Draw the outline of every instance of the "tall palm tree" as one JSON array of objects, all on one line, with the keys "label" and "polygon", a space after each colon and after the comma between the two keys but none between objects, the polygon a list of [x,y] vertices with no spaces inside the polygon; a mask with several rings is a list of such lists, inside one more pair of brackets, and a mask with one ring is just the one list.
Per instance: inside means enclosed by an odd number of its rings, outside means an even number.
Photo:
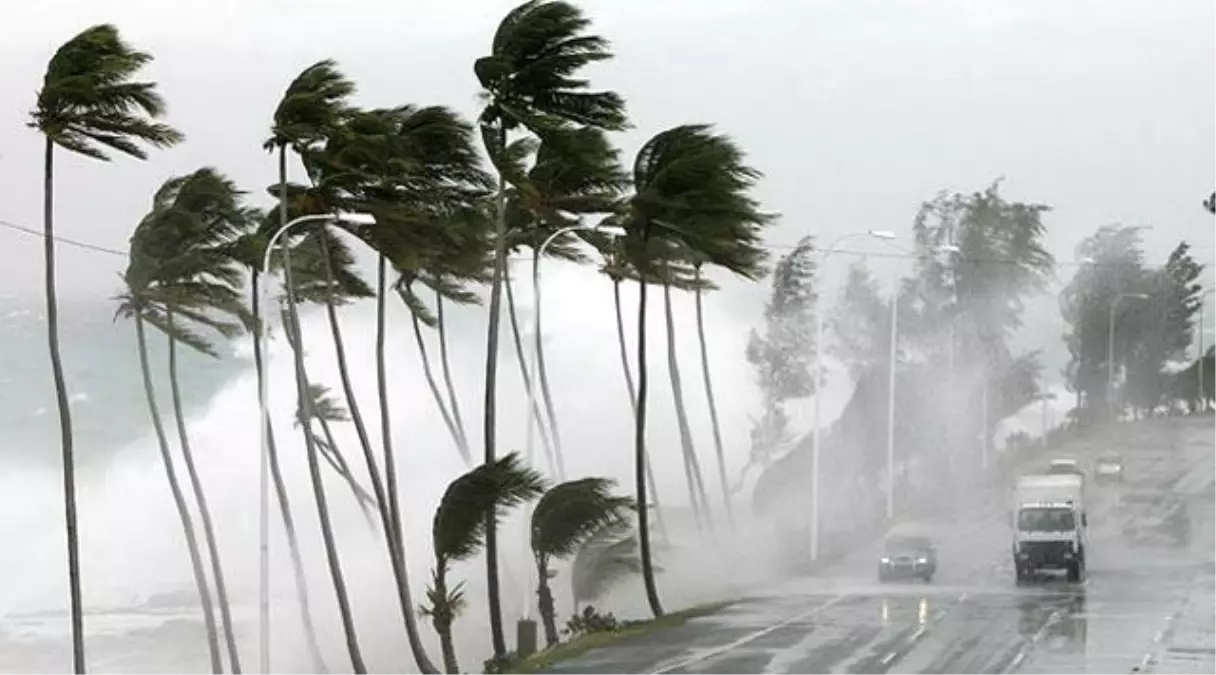
[{"label": "tall palm tree", "polygon": [[[307,432],[312,434],[320,455],[337,475],[350,487],[351,492],[369,524],[373,523],[371,509],[375,509],[375,499],[361,484],[353,472],[335,440],[331,424],[349,422],[350,418],[347,412],[329,393],[329,389],[321,384],[310,384],[309,390],[313,420],[309,422],[305,417],[304,405],[297,410],[296,426],[307,426]],[[315,421],[320,428],[319,435],[311,424]],[[299,345],[293,340],[293,349],[300,349]]]},{"label": "tall palm tree", "polygon": [[[509,133],[522,127],[533,131],[566,123],[617,131],[627,126],[623,99],[613,91],[590,91],[588,81],[578,76],[585,66],[612,58],[607,39],[586,32],[591,23],[579,7],[563,0],[531,0],[510,11],[499,24],[491,43],[490,54],[475,61],[474,70],[488,102],[478,120],[487,154],[499,173],[495,209],[495,254],[489,306],[484,405],[484,459],[488,464],[496,458],[496,420],[497,358],[502,284],[506,275],[507,230],[506,189],[509,166],[504,162]],[[505,657],[506,645],[501,616],[495,527],[490,522],[486,535],[487,589],[493,651],[497,658]]]},{"label": "tall palm tree", "polygon": [[[346,100],[354,91],[354,84],[341,74],[333,61],[323,60],[307,68],[290,83],[284,96],[274,112],[271,136],[263,147],[277,153],[278,165],[279,228],[284,227],[288,221],[287,150],[290,146],[296,153],[308,152],[332,128],[338,124],[347,111]],[[319,469],[318,450],[311,433],[304,432],[304,438],[310,476],[329,568],[352,666],[357,673],[365,671],[330,517],[327,500]],[[296,336],[300,336],[297,302],[291,258],[291,246],[283,248],[284,269],[287,292],[285,298],[289,321],[286,327]],[[293,357],[298,400],[312,418],[308,381],[302,350],[293,350]]]},{"label": "tall palm tree", "polygon": [[464,605],[462,583],[450,587],[447,576],[452,564],[475,556],[485,543],[487,533],[509,509],[531,501],[544,492],[545,484],[540,474],[522,464],[516,453],[511,453],[493,461],[483,464],[462,475],[449,484],[435,513],[432,530],[435,565],[432,571],[432,582],[427,591],[428,604],[421,609],[432,621],[440,640],[446,672],[459,673],[451,628]]},{"label": "tall palm tree", "polygon": [[173,128],[155,120],[164,114],[165,106],[154,83],[132,80],[152,58],[123,41],[114,25],[103,24],[90,27],[63,44],[50,59],[29,125],[44,136],[44,288],[46,307],[48,346],[56,394],[61,440],[74,673],[82,673],[86,670],[76,500],[74,443],[69,401],[59,347],[55,257],[54,202],[54,149],[57,145],[66,151],[108,162],[111,151],[145,160],[144,145],[162,148],[181,142],[183,136]]},{"label": "tall palm tree", "polygon": [[627,497],[613,495],[615,481],[603,478],[585,478],[559,484],[548,490],[538,501],[531,517],[531,545],[538,576],[538,607],[543,623],[547,645],[551,647],[559,642],[554,601],[549,582],[556,574],[551,568],[552,562],[573,556],[604,527],[625,523],[629,511],[634,508],[634,501]]},{"label": "tall palm tree", "polygon": [[633,167],[633,193],[626,201],[627,212],[621,220],[628,233],[623,242],[626,256],[639,278],[637,366],[637,411],[635,427],[635,480],[639,507],[638,530],[643,578],[649,605],[656,617],[663,614],[652,563],[646,495],[645,464],[647,460],[645,438],[648,390],[646,347],[647,280],[653,278],[658,270],[655,260],[662,261],[672,246],[697,252],[710,264],[717,264],[746,277],[755,272],[736,258],[742,244],[759,245],[759,229],[770,220],[748,194],[759,174],[744,163],[743,153],[730,138],[713,133],[708,125],[681,125],[659,133],[640,148]]},{"label": "tall palm tree", "polygon": [[[191,330],[191,325],[210,330],[230,339],[240,334],[242,325],[250,323],[238,289],[243,280],[239,263],[226,254],[229,243],[244,229],[248,210],[241,205],[241,193],[230,180],[210,167],[167,181],[153,198],[156,216],[142,224],[145,228],[134,241],[154,273],[153,280],[163,300],[164,322],[149,322],[164,332],[168,341],[168,360],[171,397],[183,462],[195,498],[211,568],[228,656],[234,673],[241,670],[224,573],[213,521],[189,439],[181,397],[177,353],[179,343],[214,358],[220,357],[209,340]],[[216,312],[229,315],[238,322],[216,318]]]},{"label": "tall palm tree", "polygon": [[[280,515],[284,525],[295,588],[306,645],[315,670],[320,673],[328,673],[320,648],[315,626],[295,521],[281,468],[273,426],[268,417],[262,421],[266,428],[268,463]],[[250,297],[251,318],[248,328],[253,338],[253,350],[255,370],[258,383],[259,409],[265,409],[262,383],[266,375],[260,335],[263,329],[261,287],[262,266],[267,243],[277,225],[277,211],[273,209],[263,214],[252,212],[248,221],[253,227],[231,243],[228,253],[246,268],[251,280]],[[281,325],[288,326],[290,321],[284,320]]]}]

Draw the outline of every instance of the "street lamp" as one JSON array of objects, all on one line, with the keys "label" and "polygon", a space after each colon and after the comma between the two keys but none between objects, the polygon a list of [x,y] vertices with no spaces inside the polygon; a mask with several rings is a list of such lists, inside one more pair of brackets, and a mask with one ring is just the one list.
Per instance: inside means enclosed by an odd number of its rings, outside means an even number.
[{"label": "street lamp", "polygon": [[[539,262],[543,257],[548,246],[561,236],[574,231],[592,231],[607,235],[613,238],[625,236],[626,232],[623,228],[615,226],[601,226],[580,224],[562,228],[549,235],[536,250],[533,262],[532,276],[533,290],[533,304],[532,329],[534,341],[534,352],[529,368],[529,385],[527,393],[527,401],[528,407],[525,450],[526,462],[531,465],[534,453],[534,425],[537,417],[531,412],[536,409],[537,403],[535,393],[537,382],[537,369],[542,347],[540,328],[541,302],[540,269]],[[530,621],[532,588],[530,575],[525,575],[526,584],[522,621]],[[555,459],[555,467],[559,473],[558,480],[564,480],[564,467],[559,454]],[[524,522],[526,536],[530,528],[529,517],[525,517]],[[525,536],[525,541],[529,541],[530,537]],[[531,509],[525,509],[526,514]]]},{"label": "street lamp", "polygon": [[1114,353],[1115,319],[1116,309],[1120,301],[1125,298],[1143,300],[1151,299],[1149,295],[1142,293],[1121,293],[1113,299],[1110,306],[1108,330],[1108,348],[1107,352],[1108,370],[1108,395],[1108,409],[1112,423],[1114,420]]},{"label": "street lamp", "polygon": [[[821,410],[823,378],[823,345],[822,296],[815,304],[816,347],[812,464],[810,547],[810,555],[812,563],[818,559],[819,529],[819,479],[821,444]],[[891,240],[895,238],[894,233],[889,231],[871,230],[866,232],[846,234],[836,239],[831,246],[821,250],[821,266],[826,266],[827,260],[840,244],[849,239],[867,237],[884,240]]]},{"label": "street lamp", "polygon": [[1204,317],[1204,307],[1206,299],[1209,295],[1216,293],[1216,289],[1210,289],[1201,294],[1199,309],[1198,313],[1199,317],[1198,324],[1198,356],[1197,360],[1198,376],[1199,410],[1206,408],[1206,394],[1204,378],[1204,371],[1205,367],[1204,360],[1204,334],[1205,330]]},{"label": "street lamp", "polygon": [[1048,430],[1049,426],[1048,421],[1049,401],[1053,401],[1057,398],[1056,394],[1049,392],[1045,392],[1036,396],[1035,399],[1042,402],[1042,421],[1041,442],[1044,449],[1046,449],[1048,444]]},{"label": "street lamp", "polygon": [[[269,377],[265,372],[259,383],[260,435],[259,524],[259,659],[262,673],[270,673],[270,603],[269,596],[270,574],[269,554],[270,490],[270,462],[269,439],[270,420],[268,411]],[[286,223],[273,233],[266,245],[261,266],[261,275],[269,276],[271,255],[280,238],[291,228],[301,224],[316,222],[340,222],[355,225],[375,225],[375,218],[367,213],[332,213],[300,216]],[[258,327],[257,339],[259,348],[266,354],[269,321],[263,320]],[[261,305],[266,307],[265,297],[257,299]],[[265,285],[262,290],[262,296],[267,295]]]}]

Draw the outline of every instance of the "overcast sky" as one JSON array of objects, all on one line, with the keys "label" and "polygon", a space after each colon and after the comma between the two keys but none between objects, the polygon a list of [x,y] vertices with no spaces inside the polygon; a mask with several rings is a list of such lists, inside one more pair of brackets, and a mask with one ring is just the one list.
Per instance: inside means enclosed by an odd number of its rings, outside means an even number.
[{"label": "overcast sky", "polygon": [[[1213,260],[1213,220],[1199,205],[1216,183],[1215,4],[1210,0],[1081,1],[871,0],[596,0],[583,3],[600,33],[612,39],[618,58],[594,73],[594,83],[623,93],[636,129],[618,139],[629,157],[654,132],[682,122],[711,122],[737,138],[766,177],[759,190],[766,207],[784,216],[768,237],[772,244],[791,244],[807,232],[827,239],[867,228],[891,229],[906,237],[917,205],[941,189],[975,191],[1004,175],[1006,196],[1051,204],[1049,245],[1059,258],[1069,259],[1078,240],[1107,222],[1150,225],[1149,255],[1159,259],[1182,237],[1192,242],[1204,263]],[[260,190],[275,179],[273,162],[260,150],[272,110],[289,80],[310,63],[331,56],[358,85],[362,104],[443,103],[473,114],[478,103],[472,60],[485,53],[495,24],[514,3],[509,0],[208,0],[4,0],[0,7],[0,113],[0,220],[37,227],[41,224],[41,138],[24,126],[48,59],[57,46],[91,24],[114,22],[129,41],[157,57],[145,75],[159,82],[169,104],[169,120],[187,134],[187,143],[142,163],[122,158],[109,165],[59,154],[57,211],[60,234],[121,249],[161,181],[207,164],[219,167],[248,189]],[[120,259],[63,248],[60,279],[66,294],[111,295]],[[40,271],[38,241],[25,235],[0,230],[0,281],[20,293],[37,293]]]}]

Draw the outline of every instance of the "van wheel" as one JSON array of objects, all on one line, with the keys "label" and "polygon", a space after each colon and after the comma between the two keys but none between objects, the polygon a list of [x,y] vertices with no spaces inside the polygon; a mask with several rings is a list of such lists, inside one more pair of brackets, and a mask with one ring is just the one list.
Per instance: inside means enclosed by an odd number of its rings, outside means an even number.
[{"label": "van wheel", "polygon": [[1082,568],[1079,562],[1073,561],[1075,562],[1068,563],[1066,570],[1067,578],[1068,583],[1077,583],[1081,580],[1082,572]]},{"label": "van wheel", "polygon": [[1025,585],[1029,582],[1031,575],[1031,571],[1029,567],[1021,564],[1015,564],[1015,573],[1016,585],[1021,586]]}]

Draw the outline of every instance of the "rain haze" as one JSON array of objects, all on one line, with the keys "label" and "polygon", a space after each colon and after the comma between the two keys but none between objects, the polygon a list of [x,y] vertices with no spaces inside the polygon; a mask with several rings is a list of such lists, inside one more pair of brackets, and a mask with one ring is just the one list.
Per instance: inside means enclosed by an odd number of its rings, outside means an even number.
[{"label": "rain haze", "polygon": [[[837,310],[852,262],[866,263],[885,308],[893,288],[919,275],[913,224],[922,205],[944,192],[977,195],[996,183],[1005,202],[1047,205],[1040,242],[1056,261],[1004,332],[1006,362],[1037,351],[1033,395],[991,417],[984,399],[983,471],[1019,437],[1059,430],[1059,449],[1090,465],[1115,446],[1082,428],[1081,393],[1065,334],[1081,332],[1061,311],[1061,296],[1093,259],[1078,249],[1104,225],[1139,226],[1144,269],[1160,268],[1181,241],[1202,270],[1191,282],[1210,290],[1216,258],[1214,219],[1202,204],[1216,184],[1216,4],[1209,0],[1022,2],[866,0],[589,0],[576,2],[615,55],[585,70],[593,88],[623,95],[630,128],[610,135],[627,167],[652,135],[680,124],[707,123],[734,140],[761,175],[751,195],[775,220],[761,232],[772,266],[809,235],[818,248],[848,238],[835,255],[817,258],[813,287],[826,314]],[[260,209],[273,205],[277,157],[263,148],[285,88],[305,68],[328,57],[357,87],[354,106],[445,105],[474,121],[486,103],[472,66],[514,1],[239,0],[5,0],[0,7],[0,179],[6,187],[0,224],[0,535],[13,583],[0,590],[0,672],[68,672],[71,655],[56,398],[46,349],[42,249],[44,136],[27,126],[49,61],[57,47],[94,24],[113,23],[128,43],[155,56],[136,78],[156,82],[184,142],[140,160],[120,156],[108,163],[57,150],[54,181],[62,351],[76,424],[84,601],[92,671],[208,671],[208,653],[185,547],[148,416],[132,322],[115,315],[132,235],[165,180],[211,166],[228,175]],[[1131,668],[1159,626],[1124,629],[1091,620],[1085,658],[1033,649],[1086,611],[1073,590],[1052,591],[1030,610],[1013,592],[1008,493],[1022,460],[1009,459],[999,478],[956,478],[983,487],[982,509],[955,488],[948,509],[932,512],[936,530],[978,531],[970,544],[938,541],[943,570],[934,589],[874,590],[879,532],[853,546],[855,490],[877,490],[871,520],[882,521],[882,484],[865,461],[824,460],[822,536],[833,560],[800,567],[809,525],[773,512],[809,510],[807,477],[816,403],[825,437],[861,457],[860,426],[888,431],[886,361],[851,370],[829,323],[827,379],[819,394],[789,400],[790,440],[757,468],[755,432],[764,394],[748,352],[749,334],[765,331],[771,279],[749,281],[709,265],[703,320],[737,525],[726,526],[692,293],[676,292],[673,308],[684,396],[718,531],[699,532],[670,380],[661,285],[651,285],[648,443],[673,539],[660,555],[660,589],[669,610],[742,598],[769,598],[640,639],[632,656],[597,650],[567,665],[578,672],[1096,671]],[[542,266],[545,358],[571,477],[604,476],[634,495],[634,419],[621,368],[611,282],[593,266],[546,260]],[[185,418],[215,518],[246,672],[258,669],[258,400],[251,339],[246,334],[218,346],[219,360],[188,353],[182,358]],[[1184,596],[1211,597],[1212,582],[1212,424],[1198,359],[1200,402],[1167,400],[1119,415],[1148,455],[1120,449],[1127,472],[1144,465],[1143,485],[1182,492],[1192,513],[1185,550],[1153,550],[1153,564],[1172,571],[1152,599],[1108,596],[1126,612],[1173,616],[1171,640],[1198,624],[1199,666],[1164,661],[1164,642],[1150,662],[1165,670],[1210,667],[1215,625]],[[390,297],[388,358],[409,575],[416,606],[431,579],[431,517],[449,482],[466,471],[424,377],[407,307]],[[339,479],[327,477],[355,616],[371,671],[414,671],[379,524],[371,527]],[[350,669],[297,429],[292,348],[277,336],[269,347],[270,409],[292,491],[323,658],[338,673]],[[480,457],[487,313],[485,303],[450,310],[446,338],[474,458]],[[281,523],[273,514],[274,670],[310,670]],[[1144,581],[1107,561],[1140,550],[1118,527],[1123,486],[1096,492],[1096,516],[1095,553],[1088,597]],[[354,387],[378,449],[374,300],[340,307]],[[513,648],[517,618],[536,613],[534,574],[517,513],[500,528],[503,610]],[[462,668],[476,672],[491,655],[483,558],[456,563],[452,579],[466,582],[469,605],[453,627]],[[498,454],[525,448],[529,413],[517,350],[505,317],[499,347]],[[347,408],[326,313],[313,306],[300,315],[310,377]],[[626,621],[650,617],[642,582],[630,577],[593,604]],[[527,249],[512,254],[511,270],[525,352],[536,304]],[[924,332],[897,357],[928,387],[946,334]],[[1169,368],[1183,370],[1213,341],[1211,300],[1175,350]],[[975,354],[955,349],[951,322],[949,395],[967,400],[982,377]],[[149,346],[164,418],[173,438],[163,336]],[[989,636],[963,649],[958,642],[977,631],[966,597],[988,595]],[[637,283],[622,284],[627,349],[636,356]],[[352,424],[339,424],[335,436],[359,472],[365,468]],[[559,625],[572,603],[564,566],[556,582]],[[810,637],[821,606],[840,636]],[[356,267],[374,283],[377,256],[360,248]],[[915,413],[950,418],[958,408],[936,399]],[[755,637],[771,628],[789,644],[761,650]],[[430,619],[419,618],[426,648],[440,658]],[[881,383],[880,411],[867,413],[870,380]],[[898,478],[933,470],[901,458]],[[290,160],[290,176],[303,183],[301,163]]]}]

